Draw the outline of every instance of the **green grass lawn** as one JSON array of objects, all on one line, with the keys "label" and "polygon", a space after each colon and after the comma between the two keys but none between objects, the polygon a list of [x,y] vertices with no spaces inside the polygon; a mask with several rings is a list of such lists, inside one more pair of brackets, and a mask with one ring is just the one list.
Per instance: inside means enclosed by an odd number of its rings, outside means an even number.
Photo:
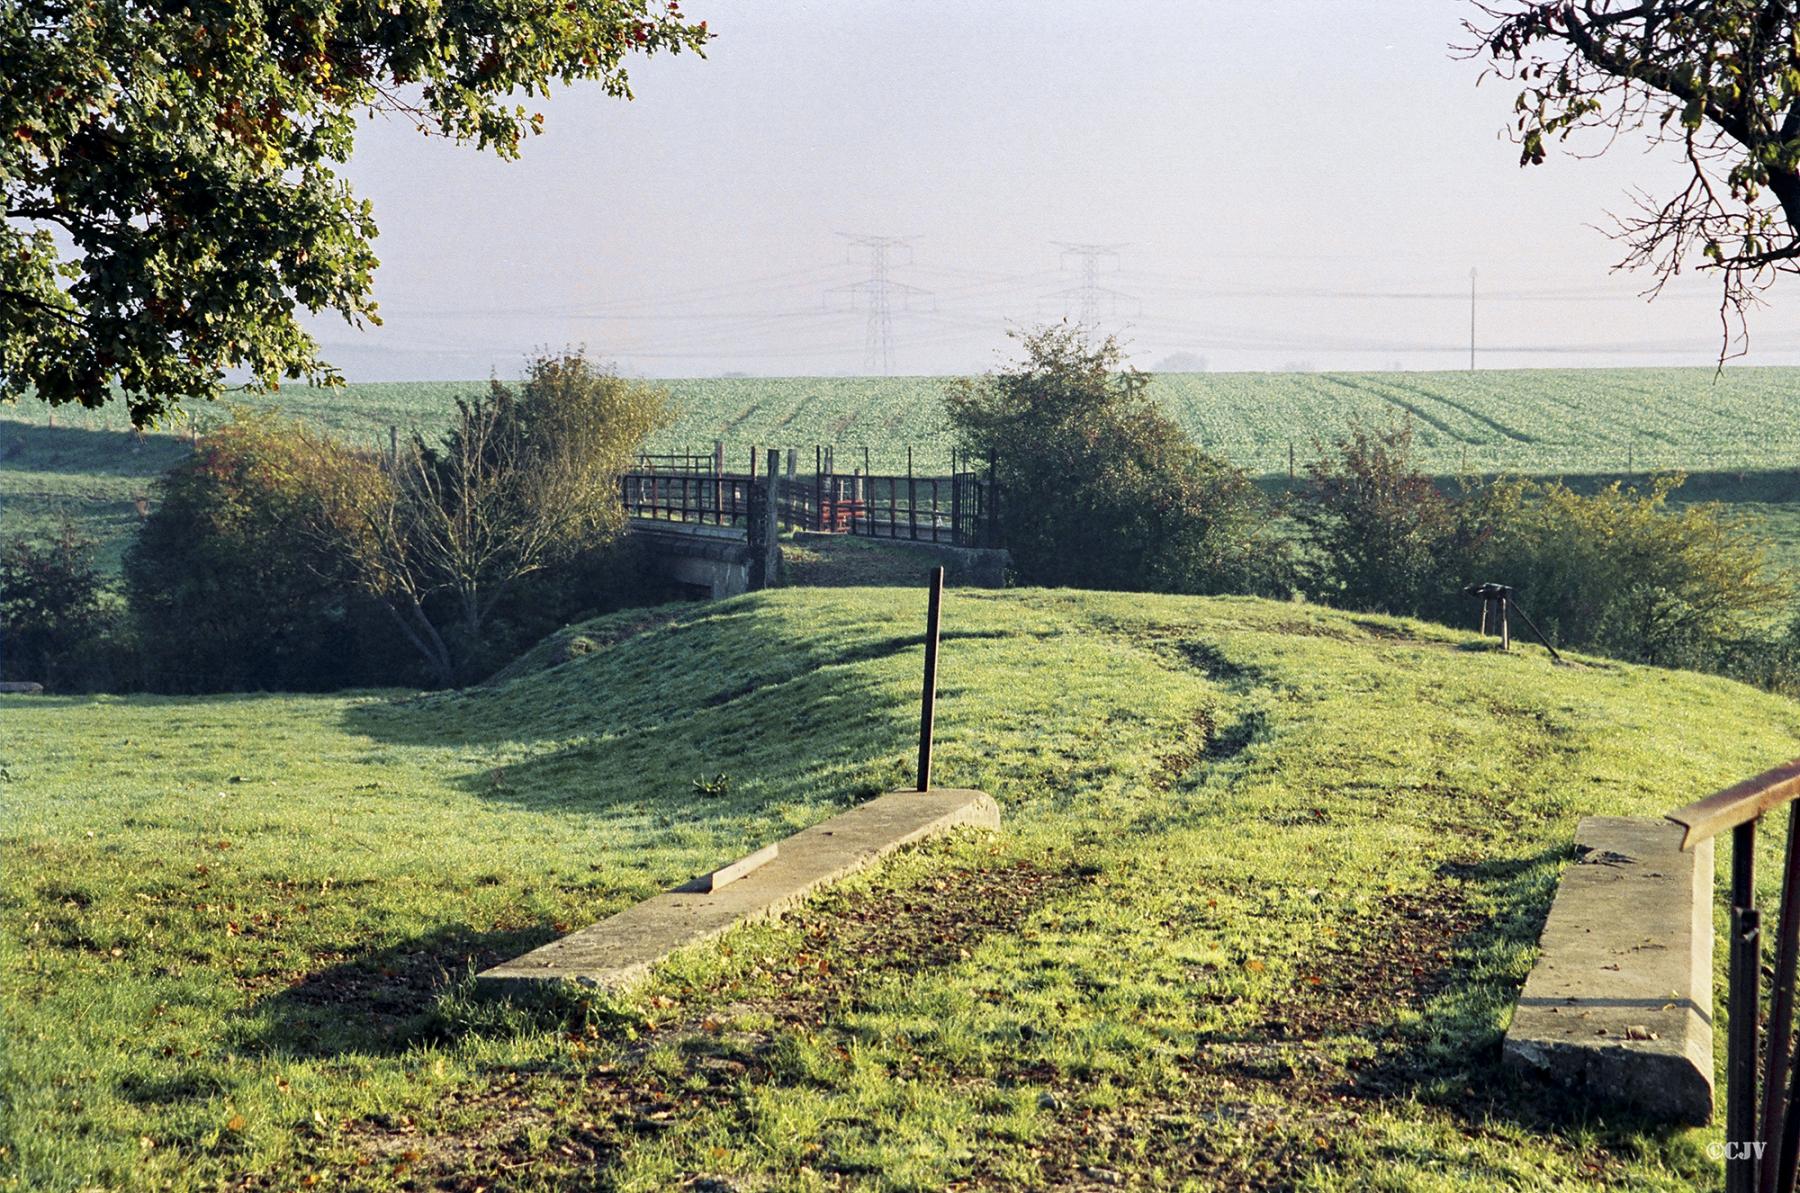
[{"label": "green grass lawn", "polygon": [[[0,698],[0,1106],[0,1179],[6,1189],[173,1188],[1288,1188],[1316,1189],[1699,1188],[1716,1182],[1709,1131],[1657,1131],[1512,1084],[1498,1068],[1498,1044],[1577,819],[1585,813],[1656,813],[1794,754],[1800,707],[1719,679],[1598,662],[1555,668],[1534,648],[1503,655],[1445,628],[1252,600],[959,589],[947,602],[937,778],[995,794],[1006,829],[917,849],[770,925],[684,956],[627,999],[576,999],[529,1014],[470,1000],[466,975],[908,779],[921,652],[917,590],[793,589],[588,627],[595,651],[463,694],[208,698]],[[702,796],[692,780],[722,772],[729,790]]]}]

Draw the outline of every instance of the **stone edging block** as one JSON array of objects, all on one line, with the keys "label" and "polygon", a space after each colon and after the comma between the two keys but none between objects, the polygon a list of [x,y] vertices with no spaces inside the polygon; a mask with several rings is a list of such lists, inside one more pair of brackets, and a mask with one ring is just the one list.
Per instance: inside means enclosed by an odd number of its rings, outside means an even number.
[{"label": "stone edging block", "polygon": [[981,791],[943,788],[924,793],[892,791],[782,840],[774,858],[716,890],[677,889],[660,894],[598,923],[477,975],[477,990],[488,995],[531,994],[563,980],[617,991],[644,977],[652,967],[678,949],[711,939],[741,924],[777,915],[819,888],[863,868],[900,847],[960,826],[997,830],[1000,812],[992,798]]},{"label": "stone edging block", "polygon": [[1700,1125],[1710,1121],[1714,1103],[1712,1030],[1713,852],[1711,840],[1684,854],[1681,827],[1662,819],[1591,817],[1581,820],[1575,839],[1582,856],[1564,872],[1541,936],[1539,957],[1523,989],[1503,1046],[1503,1063],[1573,1088],[1598,1103],[1625,1107],[1659,1120]]}]

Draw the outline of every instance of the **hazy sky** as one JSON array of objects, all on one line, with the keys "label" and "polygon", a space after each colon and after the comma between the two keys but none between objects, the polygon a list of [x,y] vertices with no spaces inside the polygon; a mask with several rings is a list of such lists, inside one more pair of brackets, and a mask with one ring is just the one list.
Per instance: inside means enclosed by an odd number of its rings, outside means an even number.
[{"label": "hazy sky", "polygon": [[[580,342],[632,372],[663,376],[867,372],[868,293],[842,289],[870,276],[869,255],[844,234],[910,237],[889,259],[893,292],[892,355],[894,373],[974,372],[994,364],[1006,327],[1079,313],[1080,260],[1055,242],[1114,244],[1097,313],[1147,367],[1184,352],[1216,369],[1466,367],[1469,269],[1478,269],[1478,363],[1488,367],[1711,363],[1719,348],[1712,283],[1688,278],[1650,306],[1635,297],[1647,279],[1609,273],[1619,248],[1597,229],[1635,187],[1664,188],[1680,174],[1668,157],[1624,143],[1598,161],[1559,157],[1524,171],[1504,134],[1514,93],[1450,51],[1469,6],[1456,0],[1143,0],[1131,3],[1025,0],[686,0],[718,35],[704,60],[690,56],[636,63],[631,104],[577,87],[544,104],[548,130],[509,163],[382,118],[366,127],[349,177],[377,206],[383,328],[357,333],[335,320],[316,324],[329,354],[353,380],[457,378],[512,373],[532,347]],[[1800,282],[1754,319],[1751,364],[1800,362]]]}]

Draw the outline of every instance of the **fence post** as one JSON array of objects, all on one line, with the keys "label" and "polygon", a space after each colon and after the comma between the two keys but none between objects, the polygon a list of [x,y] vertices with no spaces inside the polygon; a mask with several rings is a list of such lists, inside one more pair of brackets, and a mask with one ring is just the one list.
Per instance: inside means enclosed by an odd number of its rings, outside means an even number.
[{"label": "fence post", "polygon": [[962,525],[962,513],[961,504],[962,480],[960,474],[956,473],[953,468],[951,479],[951,537],[954,545],[965,546]]},{"label": "fence post", "polygon": [[925,643],[924,674],[921,708],[920,740],[916,784],[917,790],[922,793],[930,791],[933,747],[935,704],[942,596],[945,571],[941,565],[931,570]]},{"label": "fence post", "polygon": [[750,551],[748,589],[757,590],[771,587],[776,583],[779,556],[778,517],[779,483],[779,455],[777,450],[769,450],[767,473],[760,479],[746,481],[746,535]]},{"label": "fence post", "polygon": [[986,546],[991,548],[999,546],[1000,497],[997,482],[997,454],[991,447],[988,454],[988,476],[984,534]]},{"label": "fence post", "polygon": [[909,490],[909,531],[911,540],[917,540],[918,536],[917,513],[917,493],[913,465],[913,451],[910,445],[907,451],[907,475]]},{"label": "fence post", "polygon": [[791,531],[796,527],[793,506],[797,465],[797,448],[789,447],[786,451],[786,474],[784,482],[784,494],[788,503],[785,512],[784,520],[786,528]]},{"label": "fence post", "polygon": [[[1747,1143],[1757,1137],[1757,1048],[1760,1006],[1760,916],[1755,904],[1754,860],[1757,823],[1753,820],[1734,827],[1732,855],[1729,964],[1726,1137],[1748,1151]],[[1752,1153],[1726,1159],[1726,1187],[1729,1193],[1752,1193],[1762,1164]]]},{"label": "fence post", "polygon": [[766,541],[765,586],[772,587],[777,583],[780,557],[779,540],[779,516],[781,496],[780,449],[768,449],[765,486],[767,490]]},{"label": "fence post", "polygon": [[[715,439],[713,451],[712,468],[713,481],[712,496],[715,513],[715,523],[718,519],[718,513],[723,505],[724,492],[721,480],[724,470],[724,446],[722,440]],[[704,502],[704,489],[702,498]]]}]

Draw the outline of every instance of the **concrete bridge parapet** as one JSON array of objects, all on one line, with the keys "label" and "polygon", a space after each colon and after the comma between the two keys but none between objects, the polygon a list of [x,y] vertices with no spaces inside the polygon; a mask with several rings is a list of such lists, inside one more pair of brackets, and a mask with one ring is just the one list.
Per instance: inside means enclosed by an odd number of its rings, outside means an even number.
[{"label": "concrete bridge parapet", "polygon": [[715,599],[738,595],[750,589],[752,550],[743,529],[635,518],[629,520],[629,532],[644,545],[656,571],[667,579],[706,590]]}]

